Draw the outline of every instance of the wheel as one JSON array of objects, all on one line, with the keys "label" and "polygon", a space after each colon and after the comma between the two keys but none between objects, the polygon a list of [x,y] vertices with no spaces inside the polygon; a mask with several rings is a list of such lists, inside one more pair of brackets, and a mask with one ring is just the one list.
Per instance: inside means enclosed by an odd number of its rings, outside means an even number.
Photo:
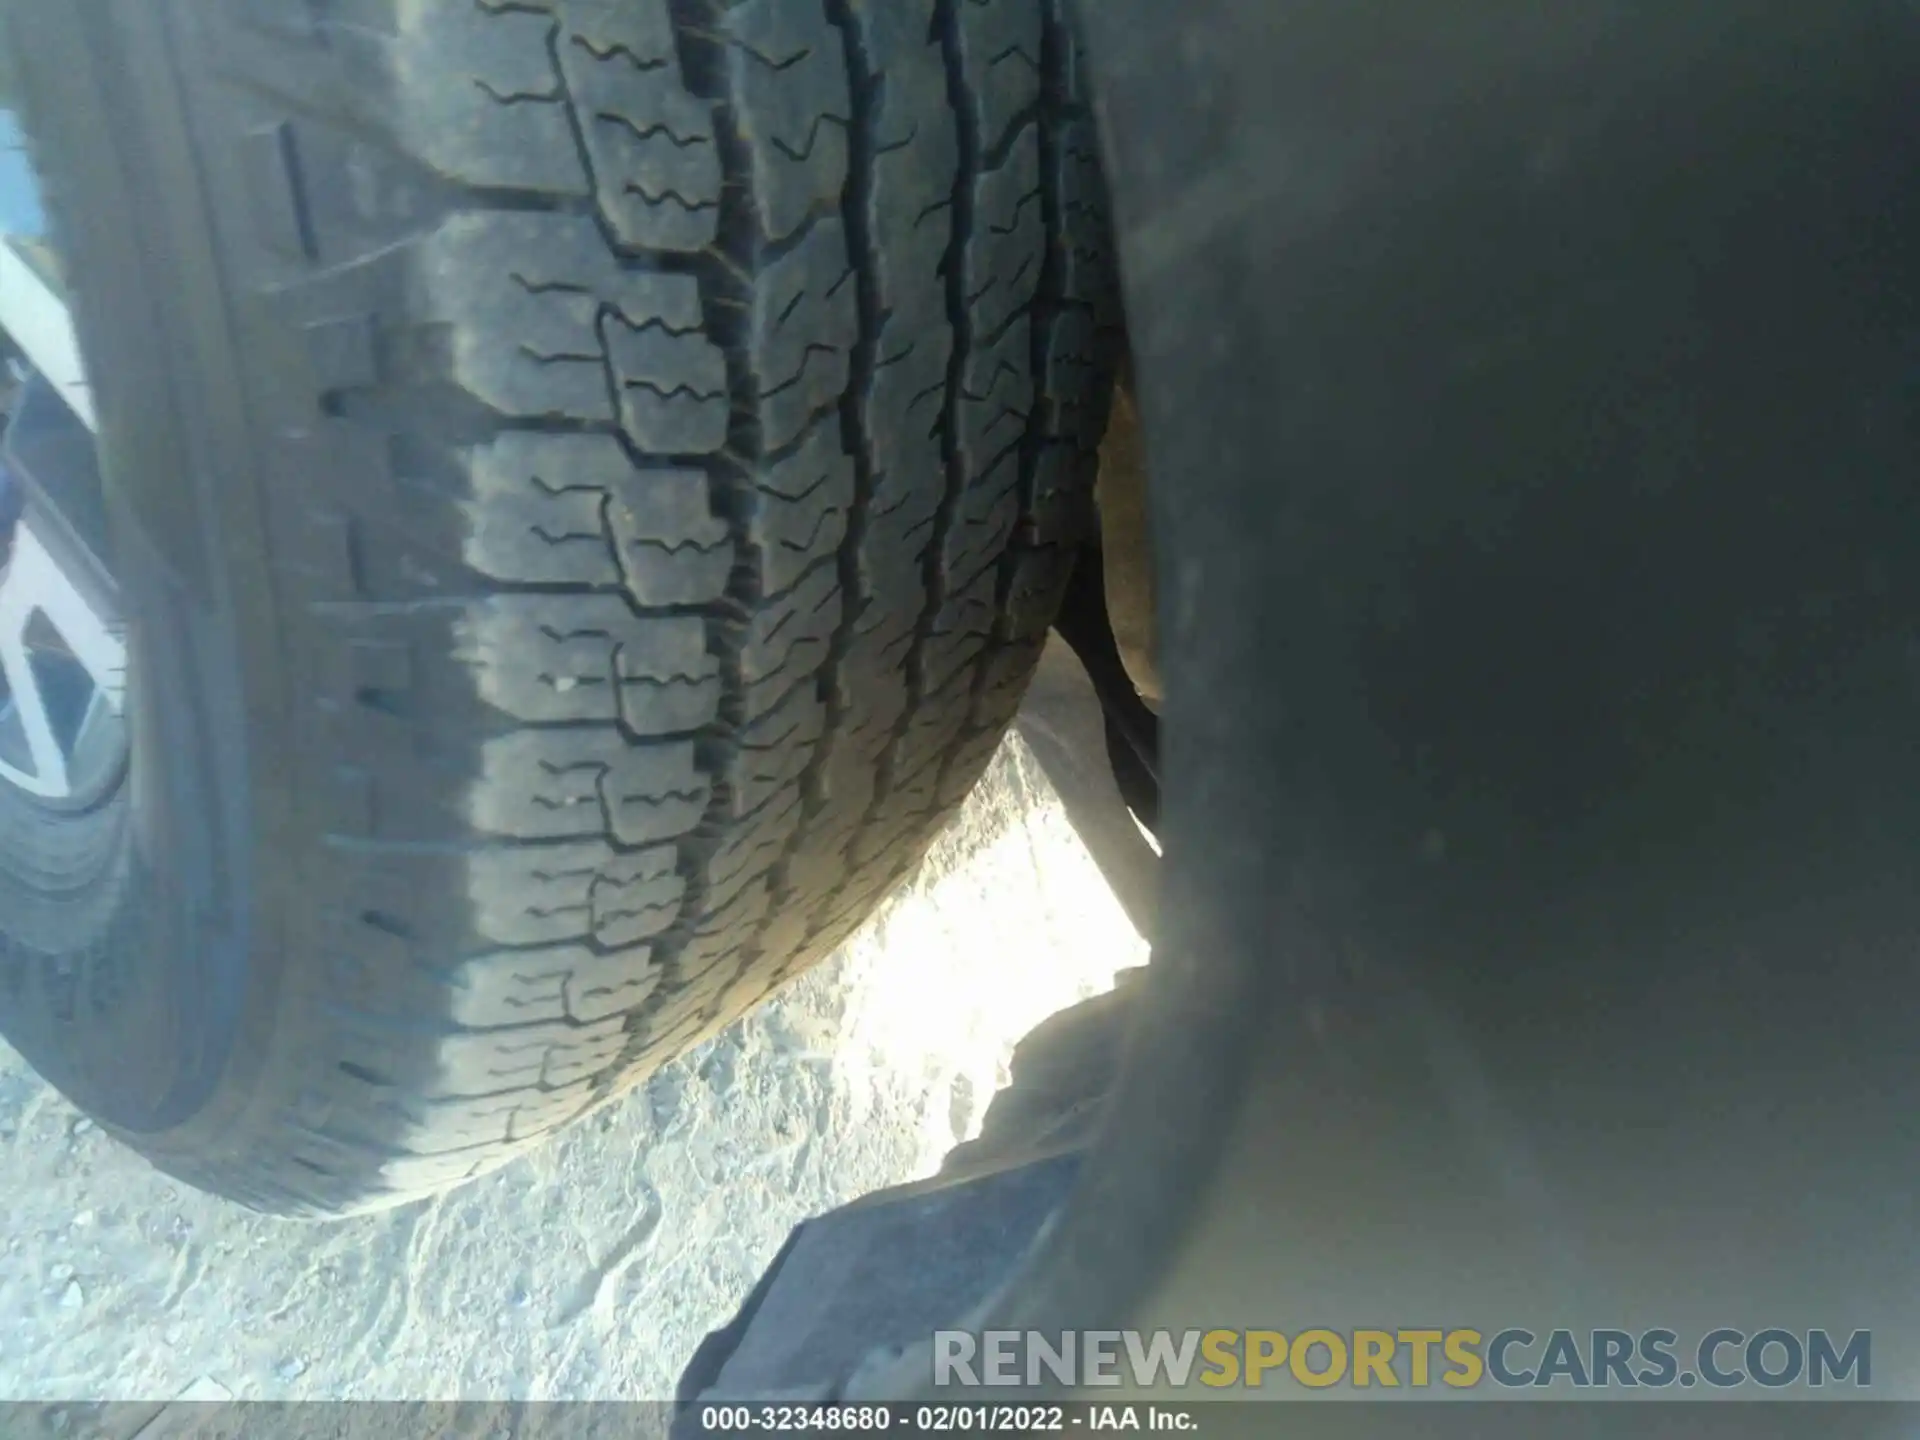
[{"label": "wheel", "polygon": [[[120,759],[80,802],[0,795],[27,824],[0,819],[0,1007],[6,1035],[64,1093],[166,1171],[264,1210],[319,1215],[394,1203],[491,1169],[722,1026],[834,947],[906,873],[981,770],[1016,708],[1086,526],[1118,320],[1094,138],[1059,15],[1040,0],[0,0],[0,14],[75,316],[103,472],[100,631],[125,651]],[[63,490],[23,465],[29,535],[64,524]]]}]

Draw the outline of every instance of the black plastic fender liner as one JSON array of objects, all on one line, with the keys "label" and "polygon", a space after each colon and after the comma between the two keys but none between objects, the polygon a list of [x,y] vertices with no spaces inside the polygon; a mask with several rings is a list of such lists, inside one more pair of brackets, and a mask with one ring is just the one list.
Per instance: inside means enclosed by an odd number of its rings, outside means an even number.
[{"label": "black plastic fender liner", "polygon": [[1125,1023],[1144,970],[1132,969],[1118,975],[1114,989],[1053,1015],[1022,1040],[1011,1061],[1012,1080],[994,1100],[978,1136],[950,1152],[937,1176],[874,1193],[796,1227],[731,1322],[707,1336],[679,1379],[673,1433],[690,1437],[724,1432],[732,1406],[806,1405],[869,1393],[869,1376],[887,1374],[900,1352],[912,1353],[931,1335],[1002,1289],[1068,1197],[1113,1085]]},{"label": "black plastic fender liner", "polygon": [[[1920,1059],[1910,1016],[1920,909],[1920,755],[1914,657],[1920,636],[1920,286],[1920,14],[1901,5],[1359,4],[1338,0],[1103,0],[1082,13],[1106,135],[1153,481],[1166,680],[1161,946],[1105,1139],[1021,1277],[968,1325],[1050,1331],[1094,1326],[1521,1325],[1876,1329],[1874,1394],[1912,1393],[1920,1291],[1913,1270]],[[930,1367],[907,1354],[889,1381],[924,1390]]]},{"label": "black plastic fender liner", "polygon": [[985,1324],[1047,1329],[1095,1324],[1604,1326],[1876,1328],[1875,1394],[1920,1391],[1914,1235],[1920,1059],[1910,1023],[1920,925],[1920,564],[1920,12],[1894,5],[1386,4],[1109,0],[1082,9],[1106,133],[1153,478],[1166,679],[1163,931],[1131,1068],[1071,1210]]}]

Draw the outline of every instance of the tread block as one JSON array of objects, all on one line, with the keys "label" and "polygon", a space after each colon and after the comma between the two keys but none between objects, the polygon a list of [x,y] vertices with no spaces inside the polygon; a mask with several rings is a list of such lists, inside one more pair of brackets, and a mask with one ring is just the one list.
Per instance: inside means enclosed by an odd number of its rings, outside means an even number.
[{"label": "tread block", "polygon": [[820,563],[790,590],[772,600],[751,618],[741,649],[740,665],[746,691],[746,707],[749,717],[764,714],[826,662],[847,601],[834,565]]},{"label": "tread block", "polygon": [[[586,217],[542,214],[469,213],[449,216],[426,242],[414,270],[419,313],[440,324],[415,343],[418,354],[431,357],[447,380],[503,415],[533,419],[614,420],[613,391],[622,394],[621,410],[643,448],[673,451],[675,439],[695,449],[673,426],[693,425],[717,392],[724,420],[723,386],[713,388],[712,377],[725,371],[719,352],[699,333],[702,317],[699,289],[693,277],[623,269]],[[650,387],[659,393],[660,407],[633,406],[631,390]]]},{"label": "tread block", "polygon": [[692,97],[681,78],[671,22],[663,0],[570,0],[562,7],[563,31],[556,48],[569,97],[577,115],[601,209],[622,243],[659,250],[696,251],[715,242],[723,182],[711,104]]},{"label": "tread block", "polygon": [[[759,812],[731,831],[707,864],[709,907],[724,907],[750,883],[768,879],[794,835],[800,820],[801,800],[797,791],[791,790],[780,793]],[[750,933],[736,933],[735,944],[749,943]]]},{"label": "tread block", "polygon": [[727,524],[713,514],[709,478],[700,470],[637,471],[616,491],[605,512],[611,538],[629,592],[644,606],[691,605],[718,601],[727,594],[737,554]]},{"label": "tread block", "polygon": [[706,623],[693,617],[637,617],[621,599],[611,596],[501,596],[470,605],[455,626],[455,659],[472,669],[480,697],[503,713],[523,721],[621,720],[639,735],[691,732],[714,722],[722,688],[717,659],[708,652]]},{"label": "tread block", "polygon": [[1003,164],[980,175],[974,185],[974,230],[966,252],[966,290],[973,333],[980,340],[991,341],[1015,316],[1032,304],[1041,278],[1047,242],[1043,198],[1040,185],[1039,124],[1025,124]]},{"label": "tread block", "polygon": [[1011,635],[1029,638],[1043,638],[1058,612],[1071,578],[1071,567],[1058,552],[1042,548],[1016,555],[1006,608],[1008,629]]},{"label": "tread block", "polygon": [[773,451],[791,444],[829,407],[835,406],[848,385],[850,356],[859,334],[857,295],[841,222],[836,219],[817,222],[798,246],[769,265],[755,291],[752,314],[752,354],[756,375],[763,448]]},{"label": "tread block", "polygon": [[842,450],[836,427],[817,424],[795,452],[771,465],[757,477],[758,502],[749,527],[749,536],[759,552],[762,584],[769,593],[788,589],[816,562],[838,553],[847,532],[848,519],[855,497],[854,461]]},{"label": "tread block", "polygon": [[1109,199],[1100,159],[1100,141],[1091,115],[1074,115],[1062,121],[1058,141],[1059,159],[1049,180],[1062,221],[1051,238],[1051,246],[1061,265],[1061,294],[1069,300],[1090,305],[1097,329],[1111,332],[1123,326],[1117,260],[1106,233]]},{"label": "tread block", "polygon": [[[756,932],[771,903],[767,877],[763,874],[749,877],[724,903],[709,904],[683,945],[678,960],[682,987],[695,991],[703,981],[710,987],[717,973],[725,971],[730,963],[736,961],[741,938]],[[674,1009],[678,1009],[683,993],[676,989]]]},{"label": "tread block", "polygon": [[467,529],[462,549],[465,562],[480,575],[509,583],[617,585],[623,576],[611,553],[604,516],[609,499],[629,478],[633,466],[613,436],[572,436],[509,432],[472,451],[468,464],[471,497],[463,506]]},{"label": "tread block", "polygon": [[930,519],[945,481],[938,433],[953,337],[943,270],[952,236],[952,200],[959,166],[958,125],[950,105],[944,51],[933,31],[934,6],[927,0],[906,0],[896,4],[856,7],[855,15],[880,82],[875,98],[872,176],[866,210],[876,294],[883,317],[862,405],[862,420],[871,453],[876,510],[906,506],[912,513],[908,526]]},{"label": "tread block", "polygon": [[1035,387],[1031,362],[1031,318],[1023,314],[1011,321],[992,344],[977,346],[967,358],[963,369],[957,421],[959,443],[976,474],[986,473],[997,458],[1023,439],[1035,401]]},{"label": "tread block", "polygon": [[545,1091],[583,1081],[615,1057],[624,1043],[623,1017],[617,1015],[584,1025],[562,1020],[489,1031],[452,1032],[441,1038],[434,1054],[435,1064],[429,1074],[413,1080],[408,1089],[428,1099],[495,1096],[506,1099],[504,1092]]},{"label": "tread block", "polygon": [[815,686],[796,686],[783,702],[751,723],[742,733],[739,752],[730,773],[729,815],[736,820],[758,810],[778,791],[798,784],[807,773],[827,725],[826,708]]},{"label": "tread block", "polygon": [[842,43],[820,0],[747,0],[725,14],[729,77],[739,116],[739,130],[749,152],[752,201],[762,233],[771,241],[791,237],[812,214],[838,207],[847,175],[847,129],[852,117]]},{"label": "tread block", "polygon": [[1041,101],[1043,12],[1035,0],[955,0],[963,72],[971,93],[982,154],[989,154],[1004,145],[1013,128]]},{"label": "tread block", "polygon": [[469,795],[468,822],[480,833],[520,839],[558,839],[609,836],[623,846],[641,846],[676,839],[697,829],[704,815],[712,786],[696,767],[692,741],[636,746],[611,726],[603,731],[520,731],[488,740],[483,748],[480,778]]},{"label": "tread block", "polygon": [[1098,458],[1070,443],[1048,442],[1036,458],[1032,508],[1026,519],[1029,532],[1023,543],[1076,548],[1097,532],[1097,516],[1093,498],[1098,469]]},{"label": "tread block", "polygon": [[1000,562],[1021,512],[1021,484],[1024,457],[1019,450],[1004,451],[962,497],[944,543],[942,558],[950,596],[966,591],[983,573]]},{"label": "tread block", "polygon": [[555,73],[548,42],[556,23],[554,18],[493,0],[414,0],[396,9],[402,21],[398,35],[378,46],[387,82],[381,89],[398,111],[397,133],[406,150],[440,175],[457,184],[558,196],[584,196],[591,193],[560,79]]},{"label": "tread block", "polygon": [[608,319],[604,333],[610,376],[619,396],[620,420],[640,449],[657,454],[711,454],[725,446],[729,424],[728,379],[724,354],[695,331],[698,295],[691,277],[657,277],[678,282],[676,298],[687,301],[679,307],[680,320],[635,325],[629,312]]},{"label": "tread block", "polygon": [[601,841],[542,846],[536,855],[512,848],[479,851],[468,859],[468,877],[478,933],[487,941],[510,945],[536,945],[589,940],[608,948],[632,945],[667,930],[678,916],[686,884],[676,869],[678,853],[672,845],[635,853],[618,851]]},{"label": "tread block", "polygon": [[456,1024],[476,1028],[519,1026],[544,1020],[596,1021],[631,1012],[646,1000],[660,980],[651,945],[639,944],[604,953],[577,946],[503,952],[466,961],[453,972],[450,1017]]},{"label": "tread block", "polygon": [[624,584],[641,606],[691,605],[718,601],[726,594],[736,554],[726,524],[712,514],[709,479],[699,470],[640,470],[613,436],[554,436],[511,431],[474,451],[468,464],[473,498],[466,506],[468,530],[464,560],[481,575],[522,583]]},{"label": "tread block", "polygon": [[1093,456],[1106,432],[1112,404],[1112,385],[1104,374],[1101,357],[1106,349],[1097,333],[1092,312],[1081,306],[1062,311],[1054,320],[1046,335],[1041,416],[1042,433],[1049,441],[1066,441],[1077,452]]}]

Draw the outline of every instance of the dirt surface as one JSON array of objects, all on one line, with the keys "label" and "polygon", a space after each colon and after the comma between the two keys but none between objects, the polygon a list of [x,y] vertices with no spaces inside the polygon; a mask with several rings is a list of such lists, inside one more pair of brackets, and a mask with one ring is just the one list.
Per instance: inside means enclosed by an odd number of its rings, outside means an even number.
[{"label": "dirt surface", "polygon": [[323,1225],[271,1220],[178,1187],[93,1129],[2,1046],[0,1060],[0,1401],[168,1400],[205,1381],[242,1400],[287,1398],[576,1400],[665,1398],[699,1339],[728,1318],[794,1223],[876,1188],[929,1174],[952,1145],[975,1134],[1017,1039],[1046,1015],[1110,986],[1115,971],[1144,961],[1145,952],[1022,746],[1014,739],[914,883],[828,965],[553,1145],[451,1195],[382,1215]]}]

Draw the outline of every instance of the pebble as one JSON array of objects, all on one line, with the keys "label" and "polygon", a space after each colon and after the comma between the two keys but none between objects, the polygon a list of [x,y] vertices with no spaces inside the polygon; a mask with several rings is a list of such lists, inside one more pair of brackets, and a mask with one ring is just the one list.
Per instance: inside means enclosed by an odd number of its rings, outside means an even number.
[{"label": "pebble", "polygon": [[280,1379],[288,1381],[297,1379],[305,1373],[308,1367],[304,1359],[296,1356],[285,1359],[276,1368],[276,1374]]},{"label": "pebble", "polygon": [[51,1280],[57,1284],[63,1284],[73,1279],[76,1273],[72,1264],[60,1263],[52,1266],[49,1272]]},{"label": "pebble", "polygon": [[69,1282],[60,1299],[60,1308],[67,1310],[77,1310],[84,1304],[84,1294],[77,1282]]},{"label": "pebble", "polygon": [[73,1217],[72,1224],[77,1227],[88,1227],[94,1224],[96,1219],[95,1212],[90,1209],[83,1209]]},{"label": "pebble", "polygon": [[83,1136],[91,1132],[94,1128],[93,1123],[90,1119],[83,1117],[73,1123],[70,1133],[76,1137]]}]

